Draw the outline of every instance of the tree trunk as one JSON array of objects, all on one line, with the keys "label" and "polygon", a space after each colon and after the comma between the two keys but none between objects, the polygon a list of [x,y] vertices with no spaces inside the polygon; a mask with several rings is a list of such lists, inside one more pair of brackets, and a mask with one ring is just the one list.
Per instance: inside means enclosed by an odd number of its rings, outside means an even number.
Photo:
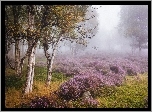
[{"label": "tree trunk", "polygon": [[47,59],[47,83],[46,81],[47,86],[49,86],[51,81],[52,76],[52,72],[53,64],[55,55],[56,51],[55,53],[56,49],[55,47],[52,52],[52,54],[51,59]]},{"label": "tree trunk", "polygon": [[10,54],[9,52],[9,57],[13,58],[14,60],[14,45],[11,45]]},{"label": "tree trunk", "polygon": [[32,92],[32,88],[34,75],[35,59],[35,52],[38,40],[37,38],[33,39],[35,38],[32,38],[32,33],[34,33],[30,31],[33,31],[34,27],[34,12],[35,14],[34,10],[34,6],[33,5],[29,5],[27,8],[28,14],[28,25],[29,27],[27,33],[29,35],[28,42],[28,51],[27,49],[28,59],[27,73],[26,80],[26,86],[24,92],[26,94]]},{"label": "tree trunk", "polygon": [[26,82],[26,85],[24,93],[26,93],[24,94],[32,92],[32,88],[34,75],[34,71],[35,61],[35,46],[34,48],[33,46],[32,51],[28,56],[28,63],[27,72],[28,70],[27,75],[26,80],[27,78]]},{"label": "tree trunk", "polygon": [[16,40],[15,45],[15,69],[16,75],[20,76],[21,74],[20,61],[20,53],[19,44],[19,40]]},{"label": "tree trunk", "polygon": [[47,40],[45,40],[45,43],[43,43],[45,55],[47,59],[47,76],[46,85],[49,86],[51,81],[52,76],[52,72],[53,64],[55,56],[56,50],[58,46],[59,42],[61,38],[59,38],[56,42],[55,44],[54,42],[53,49],[51,57],[48,51],[49,50]]}]

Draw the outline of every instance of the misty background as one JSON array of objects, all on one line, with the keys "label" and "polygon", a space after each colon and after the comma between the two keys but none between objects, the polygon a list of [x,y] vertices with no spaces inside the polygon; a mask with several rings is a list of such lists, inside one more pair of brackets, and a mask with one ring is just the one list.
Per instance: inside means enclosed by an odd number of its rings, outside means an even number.
[{"label": "misty background", "polygon": [[[89,53],[93,53],[93,54],[97,52],[103,53],[118,54],[127,54],[131,53],[131,49],[132,50],[130,45],[131,41],[131,38],[127,38],[120,34],[120,33],[118,30],[118,26],[120,18],[120,5],[101,5],[102,7],[98,9],[97,8],[98,17],[99,26],[98,27],[98,32],[96,35],[96,36],[89,40],[89,42],[86,49],[85,48],[85,52],[83,51],[79,53],[81,54],[85,54],[86,52]],[[69,47],[65,45],[66,46],[62,46],[59,51],[63,53],[66,52],[68,52],[70,48]],[[142,51],[141,51],[143,55],[147,55],[148,54],[148,50],[146,49],[142,49]],[[97,5],[92,6],[98,8],[100,6],[98,5]],[[135,53],[139,51],[137,50],[139,49],[135,50]],[[61,46],[61,43],[60,44]]]}]

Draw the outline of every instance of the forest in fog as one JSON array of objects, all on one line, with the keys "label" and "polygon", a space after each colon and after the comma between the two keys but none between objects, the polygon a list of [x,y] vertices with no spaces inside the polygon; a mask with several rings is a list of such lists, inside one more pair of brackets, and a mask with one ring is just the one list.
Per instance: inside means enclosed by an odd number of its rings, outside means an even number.
[{"label": "forest in fog", "polygon": [[148,108],[148,5],[5,5],[5,107],[8,108]]}]

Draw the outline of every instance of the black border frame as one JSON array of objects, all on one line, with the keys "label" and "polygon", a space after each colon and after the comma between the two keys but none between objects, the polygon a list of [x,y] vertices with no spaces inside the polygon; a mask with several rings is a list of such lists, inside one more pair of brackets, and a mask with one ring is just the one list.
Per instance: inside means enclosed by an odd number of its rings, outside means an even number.
[{"label": "black border frame", "polygon": [[5,53],[2,52],[2,64],[1,69],[2,69],[1,76],[1,110],[4,111],[41,111],[78,111],[151,111],[151,1],[1,1],[1,30],[2,34],[1,35],[2,39],[1,44],[2,51],[5,49],[5,45],[4,43],[5,39],[5,35],[3,27],[5,27],[5,5],[28,5],[32,4],[43,5],[64,5],[98,5],[96,4],[105,5],[148,5],[148,75],[148,108],[111,108],[74,108],[54,108],[41,109],[23,108],[5,108],[5,86],[4,88],[5,82],[5,66],[2,65],[5,64]]}]

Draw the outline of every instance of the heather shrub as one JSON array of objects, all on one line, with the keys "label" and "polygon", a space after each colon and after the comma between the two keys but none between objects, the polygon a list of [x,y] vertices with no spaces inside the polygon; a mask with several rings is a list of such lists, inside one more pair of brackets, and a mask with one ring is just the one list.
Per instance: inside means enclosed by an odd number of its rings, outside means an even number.
[{"label": "heather shrub", "polygon": [[59,98],[55,100],[50,100],[50,104],[49,108],[70,108],[71,106],[71,104],[70,106],[66,100],[63,100]]},{"label": "heather shrub", "polygon": [[109,71],[107,69],[103,69],[102,71],[101,69],[101,73],[104,75],[107,75]]},{"label": "heather shrub", "polygon": [[100,79],[99,78],[99,77],[91,75],[76,75],[78,76],[74,76],[74,78],[72,78],[68,81],[61,85],[58,92],[59,96],[67,100],[69,100],[74,99],[74,100],[82,96],[83,93],[88,90],[95,90],[99,87],[102,86],[102,83]]},{"label": "heather shrub", "polygon": [[57,62],[57,65],[55,69],[54,67],[54,71],[57,72],[61,73],[61,71],[64,75],[69,77],[70,76],[76,75],[79,74],[80,70],[81,72],[81,67],[75,63],[75,65],[71,62],[66,62],[62,61],[64,62],[60,61],[62,62]]},{"label": "heather shrub", "polygon": [[[31,101],[31,97],[26,98],[22,99],[22,93],[20,92],[25,82],[26,77],[26,71],[23,71],[24,77],[20,78],[16,77],[14,70],[9,69],[5,70],[5,93],[6,97],[5,99],[7,108],[50,108],[94,108],[98,107],[103,108],[144,108],[148,107],[147,87],[148,83],[146,79],[141,79],[145,75],[139,73],[144,73],[148,71],[148,59],[134,57],[130,58],[130,57],[125,59],[121,57],[122,58],[113,58],[108,57],[104,58],[96,56],[95,57],[89,56],[84,57],[80,58],[75,57],[74,59],[67,57],[63,57],[60,59],[56,59],[53,67],[53,71],[51,82],[50,89],[45,89],[43,85],[46,78],[46,73],[47,71],[45,67],[37,67],[38,65],[43,66],[43,62],[46,64],[43,60],[39,63],[36,63],[34,80],[32,97],[36,95],[43,97],[37,97],[32,100]],[[88,91],[90,92],[91,96],[85,99],[83,98],[83,94]],[[41,96],[46,94],[52,93],[57,90],[57,96],[52,94],[48,97]],[[124,84],[124,76],[126,80]],[[55,96],[55,98],[51,98],[49,97]],[[125,76],[127,75],[133,75],[131,76]],[[55,73],[58,71],[60,73]],[[147,78],[149,77],[146,75]]]},{"label": "heather shrub", "polygon": [[[84,92],[86,91],[90,91],[93,97],[94,95],[99,88],[107,85],[108,86],[119,86],[123,84],[124,78],[126,74],[131,75],[136,75],[139,71],[140,73],[140,67],[134,65],[141,65],[136,63],[135,64],[136,60],[133,64],[130,59],[125,60],[121,59],[110,59],[110,61],[109,61],[105,59],[104,60],[99,58],[96,60],[89,61],[88,58],[88,59],[81,60],[83,59],[75,59],[75,61],[71,59],[66,60],[68,61],[63,60],[58,62],[58,64],[57,68],[54,68],[59,72],[65,73],[63,74],[66,76],[74,76],[73,78],[61,85],[58,91],[58,95],[62,98],[66,100],[75,100],[81,97]],[[86,66],[81,66],[81,65],[85,65]],[[87,60],[88,60],[88,61],[84,61]],[[100,62],[98,61],[101,60]]]},{"label": "heather shrub", "polygon": [[103,75],[107,75],[111,74],[110,72],[114,73],[112,74],[127,75],[135,75],[139,73],[143,73],[148,71],[148,64],[146,58],[142,57],[126,57],[128,58],[120,57],[122,58],[118,57],[114,58],[115,57],[99,56],[95,56],[91,55],[93,56],[85,56],[70,58],[66,57],[58,58],[55,63],[56,67],[56,68],[53,69],[56,71],[61,72],[65,74],[65,76],[74,76],[80,74],[81,74],[82,71],[84,71],[87,73],[90,69],[99,73]]},{"label": "heather shrub", "polygon": [[100,73],[104,74],[102,75],[107,75],[110,70],[108,66],[104,66],[99,64],[95,66],[95,70]]},{"label": "heather shrub", "polygon": [[[33,108],[69,108],[73,106],[69,105],[69,103],[65,100],[63,100],[59,98],[54,99],[48,98],[44,96],[40,97],[37,97],[31,100],[33,101],[30,102],[30,106],[28,107]],[[21,107],[25,108],[25,103],[24,106]]]},{"label": "heather shrub", "polygon": [[80,98],[85,91],[89,91],[92,92],[98,90],[99,88],[108,85],[106,86],[111,86],[115,85],[116,86],[120,86],[123,82],[124,76],[122,76],[118,74],[112,74],[112,73],[107,76],[102,75],[102,74],[95,73],[89,74],[89,73],[87,74],[82,74],[75,76],[68,81],[62,84],[59,89],[58,92],[59,96],[67,100],[75,99]]},{"label": "heather shrub", "polygon": [[111,66],[110,69],[111,70],[115,73],[117,74],[119,71],[118,67],[116,66]]},{"label": "heather shrub", "polygon": [[30,104],[30,108],[48,108],[50,106],[50,102],[48,98],[44,96],[42,97],[37,97],[32,100]]}]

